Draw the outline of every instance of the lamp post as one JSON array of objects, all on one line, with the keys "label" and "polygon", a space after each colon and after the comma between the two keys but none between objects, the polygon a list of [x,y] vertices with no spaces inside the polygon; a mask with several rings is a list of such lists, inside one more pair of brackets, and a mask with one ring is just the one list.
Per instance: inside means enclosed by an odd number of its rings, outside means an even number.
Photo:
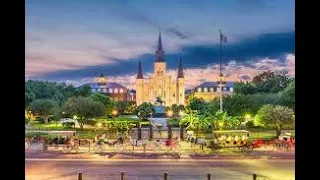
[{"label": "lamp post", "polygon": [[167,111],[167,115],[170,119],[173,115],[173,111],[172,110],[169,110]]},{"label": "lamp post", "polygon": [[251,120],[251,118],[252,118],[250,114],[245,114],[244,119],[245,117],[246,122]]},{"label": "lamp post", "polygon": [[220,45],[219,62],[219,69],[220,73],[219,74],[219,79],[218,83],[220,88],[219,99],[220,97],[220,111],[223,111],[223,97],[222,97],[223,86],[226,82],[225,83],[224,77],[222,73],[222,63],[221,59],[222,55],[222,42],[227,42],[227,37],[223,35],[222,36],[221,30],[219,30],[220,36]]},{"label": "lamp post", "polygon": [[113,117],[117,116],[118,115],[118,111],[117,110],[113,110],[112,113]]}]

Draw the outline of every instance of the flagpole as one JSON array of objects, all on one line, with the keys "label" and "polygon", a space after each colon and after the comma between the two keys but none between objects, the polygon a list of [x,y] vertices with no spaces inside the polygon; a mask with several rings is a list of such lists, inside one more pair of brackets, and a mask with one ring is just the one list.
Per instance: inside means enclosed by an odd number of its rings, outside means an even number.
[{"label": "flagpole", "polygon": [[220,111],[223,111],[223,107],[222,92],[222,67],[221,62],[222,64],[221,60],[222,48],[222,41],[221,34],[222,36],[221,29],[219,30],[220,36],[220,50],[219,57],[220,61],[218,62],[220,62],[220,66],[219,68],[220,70],[219,79],[220,93],[219,91],[220,103]]}]

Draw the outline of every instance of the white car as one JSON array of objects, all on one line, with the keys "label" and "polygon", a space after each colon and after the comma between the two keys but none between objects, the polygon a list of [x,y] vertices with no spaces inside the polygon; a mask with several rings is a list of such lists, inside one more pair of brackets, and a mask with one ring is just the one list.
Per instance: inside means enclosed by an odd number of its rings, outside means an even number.
[{"label": "white car", "polygon": [[63,123],[70,122],[74,122],[74,120],[70,118],[64,118],[59,120],[61,121],[59,122]]},{"label": "white car", "polygon": [[25,124],[25,129],[31,129],[32,128],[31,125],[29,125]]}]

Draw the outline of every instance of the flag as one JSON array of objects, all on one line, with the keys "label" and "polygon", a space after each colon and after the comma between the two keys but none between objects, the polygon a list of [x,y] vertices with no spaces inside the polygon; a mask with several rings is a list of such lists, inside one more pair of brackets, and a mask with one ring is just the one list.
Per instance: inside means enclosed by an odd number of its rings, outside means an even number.
[{"label": "flag", "polygon": [[227,43],[227,37],[222,34],[220,34],[220,41],[226,43]]}]

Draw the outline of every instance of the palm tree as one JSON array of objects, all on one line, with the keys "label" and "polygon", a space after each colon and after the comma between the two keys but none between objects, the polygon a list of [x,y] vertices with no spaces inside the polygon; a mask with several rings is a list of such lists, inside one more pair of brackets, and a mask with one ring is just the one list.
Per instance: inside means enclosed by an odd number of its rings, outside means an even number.
[{"label": "palm tree", "polygon": [[197,112],[193,111],[189,111],[187,115],[184,118],[180,119],[180,125],[186,125],[187,127],[187,129],[191,129],[195,131],[196,137],[198,137],[199,133],[201,130],[206,128],[209,127],[210,123],[209,118],[208,118],[204,116],[198,115]]}]

